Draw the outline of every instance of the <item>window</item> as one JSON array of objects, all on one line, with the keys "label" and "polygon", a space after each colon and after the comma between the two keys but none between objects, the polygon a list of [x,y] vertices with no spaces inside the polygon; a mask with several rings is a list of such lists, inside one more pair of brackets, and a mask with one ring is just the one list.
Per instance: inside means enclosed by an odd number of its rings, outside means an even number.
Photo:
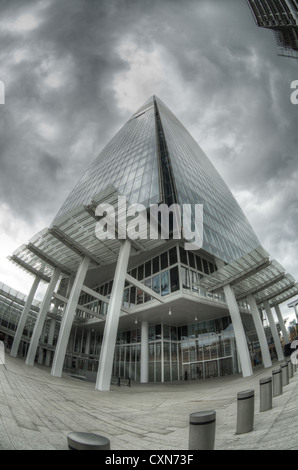
[{"label": "window", "polygon": [[191,270],[191,275],[192,291],[194,292],[198,292],[198,281],[197,276],[198,276],[196,272],[192,271]]},{"label": "window", "polygon": [[178,259],[177,258],[177,251],[176,247],[174,247],[169,250],[169,258],[170,266],[177,263]]},{"label": "window", "polygon": [[169,273],[170,272],[166,271],[162,273],[161,274],[161,295],[165,295],[169,294]]},{"label": "window", "polygon": [[204,258],[203,260],[203,264],[204,272],[205,274],[209,274],[209,270],[208,263]]},{"label": "window", "polygon": [[171,292],[175,292],[175,291],[179,290],[179,280],[178,267],[176,266],[170,270],[170,278],[171,288]]},{"label": "window", "polygon": [[138,276],[137,278],[139,281],[143,279],[144,277],[144,265],[142,265],[138,267]]},{"label": "window", "polygon": [[166,269],[168,266],[168,252],[164,252],[166,253],[162,253],[160,257],[161,261],[161,270]]},{"label": "window", "polygon": [[157,293],[160,294],[160,276],[159,274],[155,276],[152,279],[152,290]]},{"label": "window", "polygon": [[197,269],[202,272],[203,272],[202,263],[202,261],[200,257],[198,256],[196,256]]},{"label": "window", "polygon": [[[144,294],[144,302],[148,302],[148,301],[152,300],[152,298],[149,294],[145,293]],[[145,286],[146,286],[151,289],[151,278],[144,281]]]},{"label": "window", "polygon": [[196,268],[195,263],[195,257],[193,253],[192,252],[188,252],[189,263],[190,267],[194,268],[194,269]]},{"label": "window", "polygon": [[131,286],[130,293],[130,306],[135,306],[136,304],[136,289],[134,285],[132,288]]},{"label": "window", "polygon": [[186,289],[190,289],[189,274],[189,270],[183,267],[181,268],[182,274],[182,288]]},{"label": "window", "polygon": [[158,256],[154,258],[153,261],[153,274],[157,274],[155,273],[159,272],[160,268],[159,270],[159,256]]},{"label": "window", "polygon": [[180,255],[180,259],[181,263],[188,265],[186,264],[188,264],[187,259],[187,255],[185,250],[181,247],[179,247]]},{"label": "window", "polygon": [[145,263],[145,277],[147,277],[151,276],[151,260]]}]

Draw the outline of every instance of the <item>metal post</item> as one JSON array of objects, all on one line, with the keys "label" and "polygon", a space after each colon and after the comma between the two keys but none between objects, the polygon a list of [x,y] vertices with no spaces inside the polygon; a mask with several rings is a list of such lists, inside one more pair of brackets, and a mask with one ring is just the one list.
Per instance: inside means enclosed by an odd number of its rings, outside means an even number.
[{"label": "metal post", "polygon": [[289,377],[288,364],[287,362],[283,362],[281,365],[282,377],[282,385],[284,386],[289,384]]},{"label": "metal post", "polygon": [[279,369],[275,369],[272,371],[273,387],[273,397],[281,395],[283,393],[282,386],[282,372],[280,367]]},{"label": "metal post", "polygon": [[237,397],[237,421],[236,434],[242,434],[247,433],[253,430],[254,420],[254,390],[247,390],[238,392]]},{"label": "metal post", "polygon": [[260,412],[266,411],[272,408],[272,379],[271,377],[267,377],[260,380]]},{"label": "metal post", "polygon": [[190,414],[189,427],[189,450],[214,450],[215,439],[216,417],[216,412],[212,410],[210,411],[206,411],[198,412]]}]

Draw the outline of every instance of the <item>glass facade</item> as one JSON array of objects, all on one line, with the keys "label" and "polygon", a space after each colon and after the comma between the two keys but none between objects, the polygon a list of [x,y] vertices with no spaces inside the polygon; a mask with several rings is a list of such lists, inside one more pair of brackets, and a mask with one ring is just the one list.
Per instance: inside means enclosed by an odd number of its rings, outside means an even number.
[{"label": "glass facade", "polygon": [[93,197],[112,184],[118,190],[120,194],[126,196],[129,203],[141,203],[147,207],[160,201],[160,194],[155,128],[154,107],[152,101],[135,113],[132,117],[121,129],[93,162],[66,200],[56,217],[54,222],[77,206],[90,203]]},{"label": "glass facade", "polygon": [[227,262],[235,260],[260,245],[256,236],[238,204],[227,186],[205,154],[183,126],[174,115],[157,97],[156,99],[167,144],[174,176],[179,204],[203,204],[204,230],[203,248],[208,252]]},{"label": "glass facade", "polygon": [[[164,382],[182,380],[195,380],[234,374],[238,372],[237,356],[234,333],[231,322],[230,317],[225,317],[214,320],[196,323],[179,327],[164,324],[150,325],[149,330],[149,382]],[[72,333],[65,362],[65,371],[76,371],[77,375],[84,376],[88,372],[96,373],[98,369],[98,361],[101,345],[101,337],[93,331],[89,333],[82,328],[75,328]],[[141,364],[141,328],[136,326],[134,330],[118,332],[113,367],[113,383],[117,382],[118,377],[125,380],[139,381]]]}]

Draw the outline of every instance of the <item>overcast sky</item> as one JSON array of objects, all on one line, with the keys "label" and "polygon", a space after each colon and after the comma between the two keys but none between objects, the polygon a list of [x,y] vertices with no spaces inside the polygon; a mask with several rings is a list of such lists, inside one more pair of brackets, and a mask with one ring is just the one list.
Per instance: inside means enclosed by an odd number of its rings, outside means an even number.
[{"label": "overcast sky", "polygon": [[5,104],[0,105],[0,257],[0,281],[28,294],[33,279],[5,259],[36,233],[49,225],[67,196],[86,168],[131,115],[152,95],[156,94],[178,117],[206,153],[229,186],[252,225],[264,248],[298,280],[297,127],[298,106],[291,103],[291,82],[298,79],[298,60],[279,57],[272,31],[257,28],[246,0],[0,0],[0,79],[5,83]]}]

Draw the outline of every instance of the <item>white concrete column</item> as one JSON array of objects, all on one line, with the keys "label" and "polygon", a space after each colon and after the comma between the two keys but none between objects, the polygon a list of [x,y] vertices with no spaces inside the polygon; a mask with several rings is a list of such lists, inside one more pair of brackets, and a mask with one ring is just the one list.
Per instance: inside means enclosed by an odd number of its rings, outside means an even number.
[{"label": "white concrete column", "polygon": [[[50,321],[49,331],[48,335],[48,339],[47,344],[52,345],[53,345],[54,334],[55,332],[56,321],[53,317]],[[46,354],[45,365],[48,366],[50,365],[51,354],[52,352],[51,350],[47,350]]]},{"label": "white concrete column", "polygon": [[58,339],[54,357],[51,371],[51,375],[58,377],[62,377],[62,373],[66,350],[72,325],[76,311],[77,306],[83,283],[85,279],[87,271],[89,266],[90,260],[86,255],[82,260],[77,272],[75,279],[73,283],[67,304],[62,320]]},{"label": "white concrete column", "polygon": [[281,312],[279,305],[276,305],[274,308],[278,319],[283,336],[285,345],[286,344],[289,344],[290,342],[289,336],[286,328],[285,325]]},{"label": "white concrete column", "polygon": [[[233,289],[230,285],[225,285],[223,288],[228,307],[232,322],[235,335],[236,344],[242,372],[243,377],[247,377],[253,375],[251,360],[248,347],[246,336],[242,322],[238,306]],[[217,259],[216,262],[218,269],[224,266],[223,260]]]},{"label": "white concrete column", "polygon": [[19,321],[10,353],[11,357],[17,357],[18,350],[21,339],[28,315],[38,287],[40,282],[40,277],[36,276],[34,280],[25,304]]},{"label": "white concrete column", "polygon": [[251,360],[248,347],[246,336],[242,322],[237,302],[233,291],[230,285],[226,285],[223,289],[227,302],[234,330],[237,348],[241,366],[242,372],[243,377],[247,377],[253,375]]},{"label": "white concrete column", "polygon": [[47,314],[49,310],[53,294],[61,272],[61,268],[55,268],[53,275],[50,281],[46,292],[40,308],[40,311],[35,324],[25,364],[33,366],[38,345],[42,330]]},{"label": "white concrete column", "polygon": [[95,389],[102,391],[106,391],[110,390],[110,383],[111,379],[114,355],[117,333],[120,313],[122,304],[124,287],[131,247],[131,242],[127,239],[122,241],[117,262],[114,279],[110,300],[108,308],[100,357]]},{"label": "white concrete column", "polygon": [[148,383],[149,379],[149,329],[148,322],[143,321],[141,325],[141,361],[140,382],[143,383]]},{"label": "white concrete column", "polygon": [[250,294],[247,298],[248,303],[249,303],[253,319],[257,334],[261,350],[262,356],[263,364],[265,368],[272,366],[272,363],[269,349],[267,340],[259,312],[256,302],[255,298]]},{"label": "white concrete column", "polygon": [[297,305],[294,305],[294,309],[296,317],[296,320],[298,324],[298,310]]},{"label": "white concrete column", "polygon": [[283,353],[279,335],[277,329],[270,306],[268,301],[264,301],[264,306],[269,323],[275,346],[279,362],[284,360],[284,355]]},{"label": "white concrete column", "polygon": [[91,331],[89,328],[86,332],[86,341],[85,350],[85,354],[90,354],[90,349],[91,335]]}]

